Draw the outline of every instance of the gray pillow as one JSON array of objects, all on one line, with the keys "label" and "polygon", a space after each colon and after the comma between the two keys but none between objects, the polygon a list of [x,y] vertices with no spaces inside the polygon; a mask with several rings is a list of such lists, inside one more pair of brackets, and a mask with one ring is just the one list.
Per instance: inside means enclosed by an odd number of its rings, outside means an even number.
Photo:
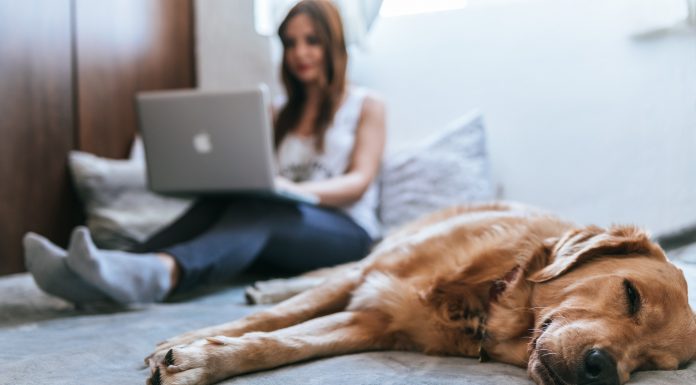
[{"label": "gray pillow", "polygon": [[72,151],[69,155],[69,166],[79,195],[85,207],[87,218],[87,224],[97,245],[102,248],[117,249],[127,249],[145,240],[152,234],[173,221],[187,209],[191,202],[188,200],[162,196],[148,191],[146,184],[146,171],[141,142],[137,138],[129,160],[121,160],[104,158],[80,151]]},{"label": "gray pillow", "polygon": [[425,214],[455,204],[494,199],[494,190],[489,171],[489,163],[486,152],[484,123],[482,116],[477,110],[454,121],[442,130],[414,147],[385,158],[382,168],[381,179],[381,193],[379,215],[385,230],[390,231],[396,227]]}]

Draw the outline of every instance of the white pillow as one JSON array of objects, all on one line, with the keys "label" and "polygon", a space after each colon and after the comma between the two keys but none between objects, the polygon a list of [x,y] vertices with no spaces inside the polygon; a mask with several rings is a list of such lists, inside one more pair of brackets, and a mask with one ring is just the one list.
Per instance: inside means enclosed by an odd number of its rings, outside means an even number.
[{"label": "white pillow", "polygon": [[442,130],[414,147],[385,158],[382,168],[381,179],[381,193],[379,215],[385,230],[389,231],[409,221],[436,210],[456,204],[494,199],[494,190],[490,175],[485,143],[485,130],[482,116],[477,110],[454,121]]},{"label": "white pillow", "polygon": [[87,224],[98,247],[114,249],[127,249],[143,241],[182,214],[192,204],[189,200],[167,197],[149,192],[146,186],[146,170],[140,139],[135,140],[131,154],[131,158],[127,160],[110,159],[79,151],[71,151],[69,155],[69,166],[79,195],[85,207]]}]

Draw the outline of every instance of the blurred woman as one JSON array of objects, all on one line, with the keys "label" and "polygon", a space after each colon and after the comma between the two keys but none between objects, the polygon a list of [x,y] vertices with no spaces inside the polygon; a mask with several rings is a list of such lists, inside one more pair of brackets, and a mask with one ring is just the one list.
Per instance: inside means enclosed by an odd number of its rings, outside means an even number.
[{"label": "blurred woman", "polygon": [[369,251],[372,241],[379,236],[379,224],[376,217],[377,195],[375,180],[379,169],[385,141],[385,113],[383,103],[365,89],[348,85],[346,79],[347,54],[341,19],[338,10],[327,0],[304,0],[293,6],[277,31],[283,44],[282,78],[287,100],[274,114],[276,160],[279,172],[278,185],[293,192],[317,197],[319,205],[246,197],[202,198],[185,214],[141,245],[130,251],[102,250],[95,246],[87,229],[81,226],[74,230],[67,251],[36,234],[28,233],[24,239],[26,265],[39,286],[47,292],[78,304],[108,299],[123,304],[161,301],[171,294],[188,291],[200,285],[227,282],[254,263],[292,273],[358,260]]}]

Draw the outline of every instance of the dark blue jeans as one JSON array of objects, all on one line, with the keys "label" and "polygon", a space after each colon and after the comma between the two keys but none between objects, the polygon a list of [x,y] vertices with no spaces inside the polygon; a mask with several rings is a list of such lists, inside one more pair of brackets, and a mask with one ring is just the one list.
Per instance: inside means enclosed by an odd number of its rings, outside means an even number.
[{"label": "dark blue jeans", "polygon": [[368,234],[348,216],[338,210],[305,204],[262,198],[239,197],[226,199],[201,199],[176,221],[133,250],[137,252],[163,252],[173,256],[182,272],[175,291],[179,293],[189,290],[201,284],[217,284],[226,282],[246,269],[253,263],[289,273],[297,273],[362,259],[369,251],[372,241]]}]

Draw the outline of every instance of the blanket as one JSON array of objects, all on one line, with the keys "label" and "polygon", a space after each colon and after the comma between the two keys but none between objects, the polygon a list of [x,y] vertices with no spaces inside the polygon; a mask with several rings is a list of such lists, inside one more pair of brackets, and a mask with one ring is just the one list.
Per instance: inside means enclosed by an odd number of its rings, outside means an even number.
[{"label": "blanket", "polygon": [[[0,385],[45,384],[55,385],[94,384],[143,384],[149,373],[141,360],[151,352],[156,343],[176,334],[242,317],[261,308],[244,304],[243,289],[248,281],[240,280],[230,287],[210,288],[186,298],[178,298],[173,301],[126,309],[107,306],[99,308],[77,309],[65,302],[42,293],[27,273],[0,277]],[[533,385],[523,369],[499,363],[480,363],[474,359],[454,357],[436,357],[413,353],[388,351],[365,353],[315,360],[229,379],[220,384],[271,385],[340,385],[405,384],[436,385],[461,384],[484,385]],[[696,362],[681,371],[635,372],[629,385],[696,384]],[[691,303],[696,305],[696,247],[689,252],[679,254],[675,261],[684,271],[689,282]]]}]

